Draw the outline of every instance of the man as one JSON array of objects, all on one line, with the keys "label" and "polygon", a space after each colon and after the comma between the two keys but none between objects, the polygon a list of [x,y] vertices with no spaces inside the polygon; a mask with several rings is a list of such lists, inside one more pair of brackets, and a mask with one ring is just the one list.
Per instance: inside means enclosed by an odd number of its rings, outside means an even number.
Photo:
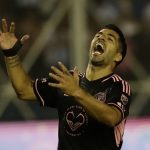
[{"label": "man", "polygon": [[76,66],[73,71],[69,71],[61,62],[58,62],[59,68],[53,66],[51,67],[52,71],[49,78],[37,79],[33,82],[24,70],[20,62],[17,52],[29,37],[28,35],[23,36],[20,41],[15,36],[15,23],[12,22],[8,31],[7,23],[5,19],[2,19],[2,31],[0,35],[0,45],[5,57],[8,74],[16,93],[21,100],[34,100],[38,99],[42,106],[54,107],[58,110],[59,120],[59,137],[58,150],[120,150],[122,145],[122,140],[126,119],[129,113],[130,97],[130,85],[119,76],[113,72],[117,65],[122,62],[126,54],[126,43],[123,35],[119,28],[114,25],[107,25],[100,29],[100,31],[96,34],[91,43],[89,54],[89,60],[85,74],[80,74]]}]

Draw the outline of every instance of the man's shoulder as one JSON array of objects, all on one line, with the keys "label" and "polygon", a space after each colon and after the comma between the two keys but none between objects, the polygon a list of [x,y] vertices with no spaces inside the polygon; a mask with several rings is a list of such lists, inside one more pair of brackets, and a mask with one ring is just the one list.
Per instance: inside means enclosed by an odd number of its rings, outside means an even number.
[{"label": "man's shoulder", "polygon": [[114,85],[114,86],[119,88],[122,89],[122,92],[127,94],[128,95],[132,94],[131,93],[131,87],[128,81],[119,76],[120,75],[114,74],[112,77]]},{"label": "man's shoulder", "polygon": [[124,85],[125,84],[129,86],[130,86],[130,83],[125,79],[119,75],[117,74],[113,74],[111,78],[112,80],[115,84],[119,84]]}]

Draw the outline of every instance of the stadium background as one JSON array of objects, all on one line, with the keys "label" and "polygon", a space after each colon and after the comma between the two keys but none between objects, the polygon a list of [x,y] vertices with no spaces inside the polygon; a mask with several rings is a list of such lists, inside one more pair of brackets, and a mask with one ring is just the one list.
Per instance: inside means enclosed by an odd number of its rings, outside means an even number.
[{"label": "stadium background", "polygon": [[[115,71],[118,73],[129,81],[132,87],[133,99],[132,97],[131,109],[129,119],[124,137],[126,142],[123,146],[123,150],[149,150],[150,144],[150,123],[149,119],[150,113],[150,67],[149,63],[150,49],[150,1],[146,0],[64,0],[4,0],[0,2],[0,19],[5,18],[9,21],[16,21],[16,34],[18,38],[25,34],[30,34],[30,39],[19,53],[24,66],[26,70],[34,80],[37,77],[47,77],[51,65],[56,65],[58,60],[61,61],[71,69],[77,64],[82,72],[86,67],[90,42],[94,35],[100,28],[100,26],[110,23],[116,23],[123,31],[127,39],[128,47],[128,53],[124,63]],[[21,138],[17,135],[22,135],[24,141],[30,140],[29,144],[25,143],[23,145],[31,145],[27,147],[24,146],[25,150],[56,150],[55,146],[57,145],[57,112],[53,109],[39,107],[39,104],[34,102],[23,102],[18,100],[12,88],[7,75],[2,54],[0,52],[0,134],[0,150],[10,150],[8,149],[20,150],[19,145],[22,146],[23,142],[16,142]],[[33,130],[36,126],[39,130]],[[131,136],[135,140],[129,140]],[[33,145],[38,146],[33,148]],[[41,146],[46,145],[45,148]]]}]

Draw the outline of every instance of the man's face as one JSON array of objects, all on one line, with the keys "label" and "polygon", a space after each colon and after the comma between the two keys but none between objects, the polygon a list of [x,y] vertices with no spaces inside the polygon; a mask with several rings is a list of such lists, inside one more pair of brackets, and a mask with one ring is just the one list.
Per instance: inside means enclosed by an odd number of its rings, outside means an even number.
[{"label": "man's face", "polygon": [[110,29],[102,29],[96,34],[91,43],[90,52],[90,63],[95,66],[109,65],[109,64],[119,60],[118,56],[119,52],[119,35],[114,31]]}]

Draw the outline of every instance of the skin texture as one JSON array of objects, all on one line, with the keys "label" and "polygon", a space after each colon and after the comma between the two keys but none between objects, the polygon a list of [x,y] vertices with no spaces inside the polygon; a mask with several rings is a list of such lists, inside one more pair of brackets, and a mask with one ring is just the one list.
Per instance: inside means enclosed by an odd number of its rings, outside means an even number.
[{"label": "skin texture", "polygon": [[[49,83],[49,86],[55,87],[63,91],[67,94],[74,97],[76,101],[80,103],[95,119],[111,127],[116,125],[121,119],[121,113],[116,107],[108,105],[100,101],[98,101],[91,95],[82,89],[79,85],[79,70],[75,66],[73,76],[62,62],[58,62],[59,67],[52,66],[53,74],[51,71],[48,75],[59,82],[55,83]],[[103,29],[98,32],[92,40],[89,52],[89,62],[87,66],[86,73],[86,78],[90,81],[97,80],[95,79],[101,78],[112,73],[116,65],[116,61],[120,61],[122,59],[122,55],[119,51],[119,36],[115,31],[107,29]],[[8,74],[14,88],[19,99],[26,100],[37,100],[33,90],[33,82],[24,69],[21,63],[18,55],[13,56],[5,58],[6,65]],[[2,19],[2,27],[0,35],[0,49],[5,50],[12,48],[18,40],[15,35],[15,23],[11,21],[10,27],[8,27],[6,19]],[[96,44],[100,44],[103,48],[103,53],[95,52]],[[29,35],[24,35],[21,39],[21,43],[24,44],[29,37]]]}]

